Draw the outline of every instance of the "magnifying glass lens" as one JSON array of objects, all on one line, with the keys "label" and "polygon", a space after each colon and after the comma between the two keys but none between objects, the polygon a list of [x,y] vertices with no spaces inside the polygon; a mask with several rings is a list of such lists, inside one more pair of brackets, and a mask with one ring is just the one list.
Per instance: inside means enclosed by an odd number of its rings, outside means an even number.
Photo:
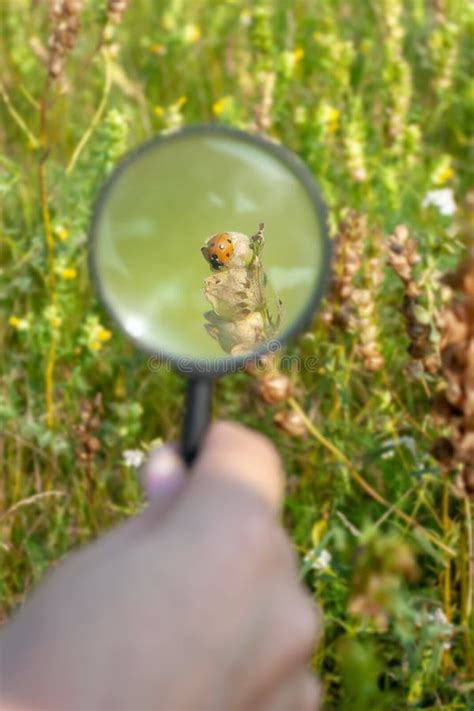
[{"label": "magnifying glass lens", "polygon": [[311,175],[294,156],[281,147],[239,131],[213,126],[192,128],[152,142],[131,154],[119,165],[104,189],[95,210],[92,232],[91,267],[101,297],[119,325],[142,349],[169,357],[175,364],[182,358],[197,360],[229,359],[257,350],[268,341],[286,340],[313,308],[327,274],[328,252],[324,211]]}]

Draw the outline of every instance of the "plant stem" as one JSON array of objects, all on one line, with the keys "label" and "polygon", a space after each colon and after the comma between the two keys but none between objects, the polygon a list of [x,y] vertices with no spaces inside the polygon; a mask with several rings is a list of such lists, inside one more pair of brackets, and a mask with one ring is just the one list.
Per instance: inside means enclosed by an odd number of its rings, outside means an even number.
[{"label": "plant stem", "polygon": [[110,62],[107,54],[105,50],[102,50],[102,55],[104,59],[105,71],[104,87],[102,97],[98,107],[89,125],[75,149],[65,171],[67,176],[72,172],[80,155],[100,120],[106,107],[111,85],[111,79]]},{"label": "plant stem", "polygon": [[0,94],[2,97],[9,113],[15,122],[28,138],[29,143],[32,148],[37,149],[40,144],[36,138],[30,130],[21,116],[16,110],[13,106],[6,90],[2,83],[0,83]]},{"label": "plant stem", "polygon": [[[443,602],[444,613],[448,622],[452,622],[451,591],[451,564],[448,559],[446,566],[441,574],[442,578]],[[447,471],[443,471],[443,475],[444,479],[442,505],[442,524],[444,537],[446,538],[450,529],[449,506],[449,475]],[[446,675],[451,667],[451,657],[449,649],[443,649],[443,670]]]},{"label": "plant stem", "polygon": [[464,611],[464,619],[467,625],[472,615],[473,605],[473,599],[474,593],[473,589],[474,581],[474,543],[472,521],[472,514],[470,501],[467,495],[464,499],[466,524],[466,533],[467,545],[468,561],[467,582],[466,601]]},{"label": "plant stem", "polygon": [[[42,149],[42,155],[40,156],[39,173],[40,201],[47,252],[49,299],[52,306],[56,305],[55,249],[48,200],[46,169],[47,151],[47,102],[49,94],[50,82],[48,78],[45,83],[40,106],[40,145]],[[56,330],[52,325],[50,342],[48,349],[45,373],[45,397],[47,426],[51,428],[54,424],[54,370],[56,358]]]}]

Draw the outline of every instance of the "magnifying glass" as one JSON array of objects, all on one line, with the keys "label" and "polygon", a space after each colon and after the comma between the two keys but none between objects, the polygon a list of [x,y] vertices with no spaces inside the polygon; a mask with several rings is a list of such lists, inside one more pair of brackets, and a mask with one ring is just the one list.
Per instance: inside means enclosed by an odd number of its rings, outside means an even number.
[{"label": "magnifying glass", "polygon": [[140,350],[154,354],[189,379],[182,437],[182,456],[189,465],[197,454],[211,416],[212,380],[237,369],[266,353],[274,351],[308,324],[328,282],[330,257],[326,210],[311,173],[293,153],[270,140],[222,125],[198,125],[155,138],[126,155],[109,177],[96,202],[91,225],[89,257],[91,275],[100,298],[116,323]]}]

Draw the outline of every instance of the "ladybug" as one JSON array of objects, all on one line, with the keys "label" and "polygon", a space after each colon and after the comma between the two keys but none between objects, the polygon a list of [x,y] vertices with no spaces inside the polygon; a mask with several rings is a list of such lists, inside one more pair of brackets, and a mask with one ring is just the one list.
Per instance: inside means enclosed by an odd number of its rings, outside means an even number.
[{"label": "ladybug", "polygon": [[203,248],[204,255],[214,269],[220,269],[226,265],[234,254],[234,246],[229,234],[227,232],[213,236],[207,243],[207,248]]}]

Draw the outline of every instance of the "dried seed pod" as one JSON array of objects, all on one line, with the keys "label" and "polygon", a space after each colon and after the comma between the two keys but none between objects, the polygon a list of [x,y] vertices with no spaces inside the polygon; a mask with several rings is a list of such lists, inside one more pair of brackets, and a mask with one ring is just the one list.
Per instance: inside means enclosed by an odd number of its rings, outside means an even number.
[{"label": "dried seed pod", "polygon": [[258,382],[258,394],[266,403],[274,405],[286,400],[291,395],[291,384],[287,375],[279,371],[275,371],[267,374]]},{"label": "dried seed pod", "polygon": [[108,0],[107,15],[108,21],[117,24],[121,22],[124,14],[128,7],[129,0]]},{"label": "dried seed pod", "polygon": [[300,414],[293,410],[281,410],[276,412],[273,418],[274,423],[280,427],[293,437],[303,437],[307,432],[307,428],[305,423]]},{"label": "dried seed pod", "polygon": [[274,92],[276,81],[276,73],[273,71],[260,71],[256,77],[256,90],[258,94],[254,106],[254,129],[261,133],[267,133],[271,128],[273,123],[272,112],[274,97]]},{"label": "dried seed pod", "polygon": [[278,368],[279,355],[272,353],[268,353],[255,360],[248,361],[245,366],[245,371],[248,375],[257,376],[260,374],[271,372]]},{"label": "dried seed pod", "polygon": [[96,437],[90,436],[89,436],[86,444],[89,451],[94,453],[99,451],[101,447],[100,442]]},{"label": "dried seed pod", "polygon": [[79,460],[90,470],[95,455],[101,450],[101,444],[99,439],[94,433],[100,429],[101,423],[100,416],[103,411],[101,393],[97,393],[93,400],[89,400],[83,399],[80,404],[80,422],[74,425],[73,429],[77,437],[78,445],[76,449],[76,454]]}]

